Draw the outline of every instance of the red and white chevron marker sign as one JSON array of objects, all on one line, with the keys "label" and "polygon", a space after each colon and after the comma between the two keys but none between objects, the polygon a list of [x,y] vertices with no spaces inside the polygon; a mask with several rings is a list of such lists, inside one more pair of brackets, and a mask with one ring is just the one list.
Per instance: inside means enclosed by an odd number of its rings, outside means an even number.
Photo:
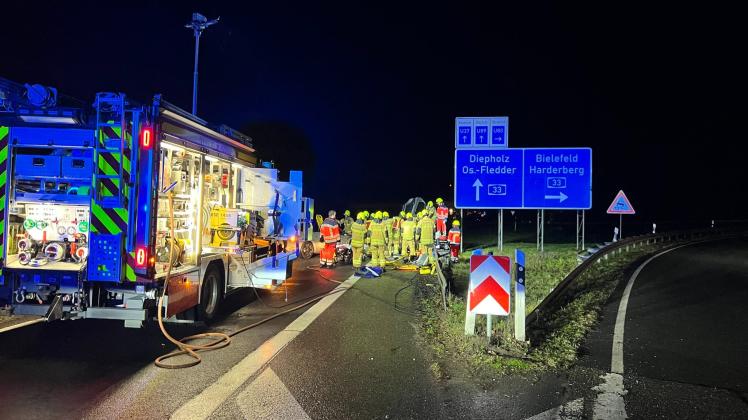
[{"label": "red and white chevron marker sign", "polygon": [[510,258],[505,256],[472,255],[470,261],[469,310],[475,314],[482,314],[508,316],[510,311],[510,286],[511,282],[510,269]]}]

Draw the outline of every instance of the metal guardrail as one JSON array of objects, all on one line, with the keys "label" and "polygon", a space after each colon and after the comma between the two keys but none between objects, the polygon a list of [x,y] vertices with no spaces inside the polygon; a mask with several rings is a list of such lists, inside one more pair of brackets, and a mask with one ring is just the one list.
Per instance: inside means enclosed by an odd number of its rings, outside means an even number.
[{"label": "metal guardrail", "polygon": [[746,231],[733,231],[714,229],[707,230],[692,230],[636,236],[600,246],[588,248],[586,256],[579,255],[582,262],[555,287],[551,292],[526,318],[526,325],[530,328],[539,318],[544,310],[564,296],[572,284],[589,268],[594,264],[608,259],[613,256],[644,246],[661,243],[672,243],[678,241],[694,241],[712,238],[726,238],[746,235]]}]

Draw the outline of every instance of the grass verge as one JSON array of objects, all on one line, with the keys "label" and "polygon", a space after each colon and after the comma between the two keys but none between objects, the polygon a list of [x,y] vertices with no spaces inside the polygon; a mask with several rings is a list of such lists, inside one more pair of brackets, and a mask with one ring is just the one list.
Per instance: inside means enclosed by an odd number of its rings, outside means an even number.
[{"label": "grass verge", "polygon": [[[486,316],[477,316],[475,336],[465,336],[464,327],[466,308],[466,294],[469,277],[469,253],[464,254],[460,263],[453,265],[451,272],[445,273],[453,279],[455,292],[449,299],[448,311],[443,312],[438,294],[424,293],[424,313],[421,332],[434,353],[436,367],[431,368],[438,380],[447,377],[456,370],[467,369],[471,376],[481,381],[487,381],[498,374],[522,374],[569,367],[577,358],[577,352],[587,333],[595,324],[604,305],[623,276],[623,269],[630,263],[655,249],[641,248],[592,266],[570,288],[566,299],[554,308],[547,308],[539,325],[545,326],[541,331],[528,331],[533,344],[513,340],[513,319],[494,317],[492,340],[487,339]],[[526,255],[527,313],[531,312],[577,265],[574,245],[559,244],[547,245],[544,253],[537,252],[534,244],[520,244]],[[513,255],[514,249],[506,249],[503,253],[494,248],[485,248],[486,252],[491,251],[496,255]]]}]

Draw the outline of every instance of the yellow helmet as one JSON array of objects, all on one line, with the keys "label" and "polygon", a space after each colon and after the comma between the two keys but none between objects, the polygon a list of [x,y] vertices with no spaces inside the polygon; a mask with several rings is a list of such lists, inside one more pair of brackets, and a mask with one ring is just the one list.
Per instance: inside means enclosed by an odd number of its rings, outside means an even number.
[{"label": "yellow helmet", "polygon": [[441,198],[438,198],[435,200],[437,204],[441,204],[445,201]]},{"label": "yellow helmet", "polygon": [[417,216],[420,218],[422,218],[424,216],[425,212],[426,211],[422,210],[418,212]]},{"label": "yellow helmet", "polygon": [[387,211],[383,211],[382,214],[384,218],[389,218],[390,216],[388,212]]},{"label": "yellow helmet", "polygon": [[460,225],[460,224],[459,220],[454,220],[452,224],[453,227],[459,227]]},{"label": "yellow helmet", "polygon": [[373,217],[375,219],[382,219],[382,213],[381,211],[377,211]]},{"label": "yellow helmet", "polygon": [[369,212],[365,210],[361,213],[363,214],[364,218],[368,218],[370,214],[369,213]]},{"label": "yellow helmet", "polygon": [[409,219],[413,217],[412,213],[408,212],[406,215],[406,218],[410,218]]},{"label": "yellow helmet", "polygon": [[401,211],[400,214],[400,216],[404,218],[406,217],[406,213],[405,211]]},{"label": "yellow helmet", "polygon": [[350,210],[345,210],[344,212],[344,216],[348,217],[348,216],[352,215],[351,214]]},{"label": "yellow helmet", "polygon": [[429,207],[433,207],[433,201],[428,201],[427,206]]},{"label": "yellow helmet", "polygon": [[356,219],[359,220],[365,220],[365,216],[363,212],[358,212],[360,213],[357,213]]}]

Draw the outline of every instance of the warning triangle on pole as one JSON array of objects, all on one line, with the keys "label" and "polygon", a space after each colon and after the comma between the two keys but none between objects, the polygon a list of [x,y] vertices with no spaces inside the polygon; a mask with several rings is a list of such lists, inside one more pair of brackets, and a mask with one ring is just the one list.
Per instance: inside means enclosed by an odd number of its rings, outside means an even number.
[{"label": "warning triangle on pole", "polygon": [[609,207],[607,211],[608,214],[634,214],[636,213],[633,207],[624,192],[620,190]]}]

